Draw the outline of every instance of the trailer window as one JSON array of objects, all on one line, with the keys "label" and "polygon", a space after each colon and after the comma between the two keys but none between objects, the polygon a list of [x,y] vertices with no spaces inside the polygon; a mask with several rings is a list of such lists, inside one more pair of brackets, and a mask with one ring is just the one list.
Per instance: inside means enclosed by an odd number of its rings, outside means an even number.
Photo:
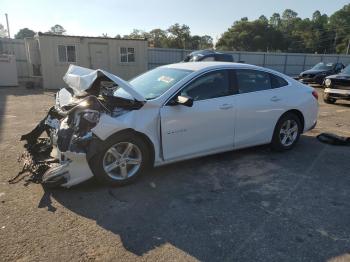
[{"label": "trailer window", "polygon": [[76,49],[74,45],[58,45],[58,58],[59,62],[67,63],[68,62],[76,62]]},{"label": "trailer window", "polygon": [[120,60],[122,63],[135,62],[135,49],[133,48],[121,47],[120,50]]}]

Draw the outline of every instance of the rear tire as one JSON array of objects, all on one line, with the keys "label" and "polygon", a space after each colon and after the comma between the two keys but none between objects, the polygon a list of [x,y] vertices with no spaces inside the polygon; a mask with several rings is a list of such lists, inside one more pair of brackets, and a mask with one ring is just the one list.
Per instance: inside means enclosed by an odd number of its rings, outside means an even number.
[{"label": "rear tire", "polygon": [[298,141],[302,131],[302,127],[301,122],[299,118],[296,114],[290,113],[285,113],[279,120],[276,125],[271,143],[272,149],[276,151],[284,151],[292,149]]},{"label": "rear tire", "polygon": [[109,138],[102,144],[98,153],[89,161],[90,167],[97,180],[104,184],[114,186],[120,186],[132,183],[134,181],[141,176],[150,164],[150,155],[151,153],[146,142],[138,136],[133,134],[121,133],[122,134],[117,134]]}]

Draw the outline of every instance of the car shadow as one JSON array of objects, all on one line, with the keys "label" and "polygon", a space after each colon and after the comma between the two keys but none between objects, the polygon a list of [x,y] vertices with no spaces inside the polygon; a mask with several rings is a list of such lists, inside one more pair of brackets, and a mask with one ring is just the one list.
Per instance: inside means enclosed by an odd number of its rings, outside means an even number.
[{"label": "car shadow", "polygon": [[[314,159],[325,146],[312,137],[303,135],[295,149],[284,153],[276,153],[270,150],[268,146],[261,146],[248,149],[224,153],[181,162],[153,169],[134,184],[117,188],[105,187],[92,180],[68,190],[64,189],[46,190],[38,206],[54,212],[56,208],[52,206],[51,197],[78,215],[94,220],[99,226],[119,236],[126,250],[140,256],[167,243],[202,261],[223,261],[229,257],[234,260],[245,247],[253,232],[272,214],[279,209],[292,188],[305,176],[305,171],[310,165],[310,159]],[[281,235],[286,234],[294,239],[295,232],[277,232]],[[305,249],[309,248],[306,244]]]}]

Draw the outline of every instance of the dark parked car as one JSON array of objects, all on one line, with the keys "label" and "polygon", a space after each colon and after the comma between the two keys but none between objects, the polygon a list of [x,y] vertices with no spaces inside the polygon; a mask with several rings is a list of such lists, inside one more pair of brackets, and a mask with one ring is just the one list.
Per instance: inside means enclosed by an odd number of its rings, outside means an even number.
[{"label": "dark parked car", "polygon": [[229,54],[221,53],[216,51],[210,50],[202,50],[198,51],[195,51],[191,53],[185,58],[183,62],[195,62],[214,61],[233,62],[234,62],[233,56]]},{"label": "dark parked car", "polygon": [[327,76],[324,81],[323,84],[325,87],[323,98],[326,103],[335,103],[337,99],[350,100],[350,65],[349,65],[343,69],[339,74]]},{"label": "dark parked car", "polygon": [[312,68],[303,72],[299,74],[299,80],[304,83],[313,83],[322,85],[323,82],[325,77],[330,75],[339,73],[344,67],[345,66],[341,63],[325,63],[321,62],[317,64]]}]

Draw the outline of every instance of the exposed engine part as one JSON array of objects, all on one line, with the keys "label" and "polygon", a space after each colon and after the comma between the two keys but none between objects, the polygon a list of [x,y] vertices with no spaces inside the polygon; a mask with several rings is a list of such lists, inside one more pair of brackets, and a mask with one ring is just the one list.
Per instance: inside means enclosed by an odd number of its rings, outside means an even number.
[{"label": "exposed engine part", "polygon": [[70,144],[74,131],[72,128],[68,128],[64,129],[62,128],[58,130],[57,135],[58,139],[57,140],[57,145],[58,149],[62,152],[65,152],[70,149],[69,148]]},{"label": "exposed engine part", "polygon": [[55,107],[51,107],[48,113],[45,118],[41,120],[37,126],[30,132],[26,134],[21,136],[21,141],[26,140],[27,142],[27,146],[33,145],[34,146],[37,140],[41,135],[45,131],[49,137],[52,128],[57,128],[58,122],[59,124],[59,120],[63,118],[57,111]]}]

